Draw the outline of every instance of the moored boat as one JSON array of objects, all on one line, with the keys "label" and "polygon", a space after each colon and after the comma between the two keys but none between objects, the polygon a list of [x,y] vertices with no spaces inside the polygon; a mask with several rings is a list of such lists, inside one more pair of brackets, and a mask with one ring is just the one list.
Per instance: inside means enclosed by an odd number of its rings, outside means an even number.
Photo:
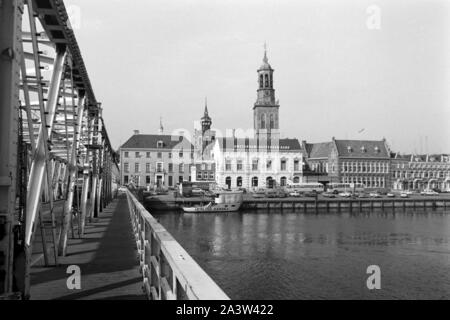
[{"label": "moored boat", "polygon": [[182,208],[184,212],[192,213],[197,212],[231,212],[238,211],[242,204],[243,200],[243,191],[226,191],[222,192],[217,192],[214,202],[211,202],[206,205],[202,206],[184,207]]}]

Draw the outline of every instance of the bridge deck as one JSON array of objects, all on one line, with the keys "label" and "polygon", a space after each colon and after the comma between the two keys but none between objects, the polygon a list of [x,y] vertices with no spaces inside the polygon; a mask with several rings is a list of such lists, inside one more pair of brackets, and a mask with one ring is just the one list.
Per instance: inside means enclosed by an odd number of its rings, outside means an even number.
[{"label": "bridge deck", "polygon": [[[130,220],[126,196],[121,194],[118,199],[114,200],[99,216],[95,221],[86,225],[85,235],[83,239],[69,239],[67,255],[59,258],[59,267],[48,267],[42,266],[42,262],[38,263],[31,268],[31,299],[145,299],[142,287],[142,277],[139,272],[137,253]],[[81,290],[68,290],[66,283],[69,274],[65,272],[69,265],[78,265],[81,270]]]}]

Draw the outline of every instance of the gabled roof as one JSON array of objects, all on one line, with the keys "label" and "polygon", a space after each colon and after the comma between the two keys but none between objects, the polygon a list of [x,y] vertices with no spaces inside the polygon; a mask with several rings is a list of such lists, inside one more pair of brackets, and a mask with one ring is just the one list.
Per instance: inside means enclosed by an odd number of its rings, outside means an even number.
[{"label": "gabled roof", "polygon": [[337,140],[333,139],[331,142],[309,143],[304,142],[306,153],[309,159],[313,159],[326,158],[330,157],[332,149],[336,146],[339,157],[348,158],[390,158],[390,151],[388,150],[384,140],[379,141],[363,140]]},{"label": "gabled roof", "polygon": [[390,158],[390,153],[387,148],[384,140],[379,141],[363,140],[334,140],[336,145],[339,157],[372,158]]},{"label": "gabled roof", "polygon": [[[267,149],[263,147],[267,145],[267,141],[263,140],[246,138],[235,138],[230,137],[226,138],[217,138],[219,145],[222,150],[233,150],[235,149],[252,150]],[[301,147],[298,139],[292,138],[284,138],[278,140],[278,151],[300,151]],[[272,146],[276,146],[274,143]]]},{"label": "gabled roof", "polygon": [[133,134],[120,148],[139,149],[157,149],[158,147],[158,142],[161,141],[163,142],[162,147],[158,148],[160,149],[172,149],[176,148],[193,149],[193,145],[184,137],[175,135],[169,135],[147,134]]},{"label": "gabled roof", "polygon": [[331,152],[332,142],[324,142],[322,143],[306,143],[305,145],[306,151],[308,155],[309,158],[328,158]]}]

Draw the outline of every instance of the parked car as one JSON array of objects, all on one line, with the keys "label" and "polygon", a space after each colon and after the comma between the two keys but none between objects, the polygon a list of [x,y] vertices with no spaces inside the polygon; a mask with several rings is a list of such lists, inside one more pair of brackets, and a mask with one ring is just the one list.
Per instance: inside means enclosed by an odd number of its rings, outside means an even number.
[{"label": "parked car", "polygon": [[197,188],[193,188],[191,192],[191,195],[195,197],[196,196],[201,196],[205,195],[205,191],[203,189]]},{"label": "parked car", "polygon": [[342,192],[338,194],[340,195],[338,196],[343,197],[351,197],[351,193],[349,192]]},{"label": "parked car", "polygon": [[402,192],[401,194],[400,192],[400,197],[403,198],[408,198],[409,196],[410,195],[406,192]]},{"label": "parked car", "polygon": [[333,192],[325,192],[321,194],[323,195],[321,196],[328,198],[335,198],[335,193]]},{"label": "parked car", "polygon": [[387,197],[393,198],[394,196],[395,198],[395,194],[390,192],[388,194],[387,192]]},{"label": "parked car", "polygon": [[300,197],[301,195],[302,194],[298,191],[291,191],[289,194],[289,196],[294,197]]},{"label": "parked car", "polygon": [[258,189],[252,192],[252,197],[255,198],[265,198],[266,196],[266,191],[263,189]]},{"label": "parked car", "polygon": [[431,196],[439,195],[439,193],[435,191],[431,190],[425,190],[421,192],[422,195]]},{"label": "parked car", "polygon": [[380,193],[376,192],[373,192],[369,194],[369,197],[374,198],[381,198],[381,197]]},{"label": "parked car", "polygon": [[370,196],[366,193],[362,192],[358,194],[358,198],[367,198]]},{"label": "parked car", "polygon": [[276,198],[278,194],[276,190],[266,190],[265,195],[267,196],[265,197],[272,198]]},{"label": "parked car", "polygon": [[312,192],[305,192],[304,195],[306,197],[314,197],[314,198],[318,196],[318,192],[314,191],[310,191]]}]

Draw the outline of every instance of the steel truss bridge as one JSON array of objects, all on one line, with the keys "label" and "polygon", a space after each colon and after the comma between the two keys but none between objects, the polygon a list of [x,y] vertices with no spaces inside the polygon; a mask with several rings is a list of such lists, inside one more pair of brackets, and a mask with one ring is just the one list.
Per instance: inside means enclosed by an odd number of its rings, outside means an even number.
[{"label": "steel truss bridge", "polygon": [[136,267],[142,274],[141,285],[149,298],[158,299],[175,299],[179,298],[198,299],[224,299],[228,298],[206,274],[139,203],[131,192],[119,200],[114,199],[119,181],[118,157],[111,145],[102,114],[102,107],[95,95],[64,4],[62,0],[0,0],[0,299],[30,299],[32,259],[37,240],[42,247],[44,265],[57,268],[60,260],[65,258],[76,228],[79,239],[83,239],[86,227],[113,202],[126,203],[129,226],[137,239],[133,245],[139,256]]}]

